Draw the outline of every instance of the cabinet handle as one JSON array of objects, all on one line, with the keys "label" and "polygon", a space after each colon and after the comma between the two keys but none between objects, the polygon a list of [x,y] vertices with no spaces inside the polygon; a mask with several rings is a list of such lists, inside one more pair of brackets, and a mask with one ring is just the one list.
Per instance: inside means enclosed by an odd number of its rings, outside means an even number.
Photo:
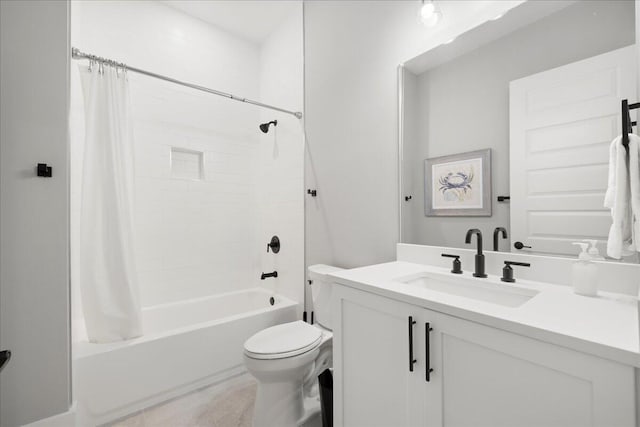
[{"label": "cabinet handle", "polygon": [[412,316],[408,316],[408,323],[409,345],[409,371],[413,373],[413,365],[417,362],[414,358],[413,351],[413,325],[417,322],[415,321],[414,321]]},{"label": "cabinet handle", "polygon": [[430,382],[430,377],[433,370],[430,366],[430,333],[433,329],[430,327],[430,323],[428,321],[425,325],[425,376],[426,382]]}]

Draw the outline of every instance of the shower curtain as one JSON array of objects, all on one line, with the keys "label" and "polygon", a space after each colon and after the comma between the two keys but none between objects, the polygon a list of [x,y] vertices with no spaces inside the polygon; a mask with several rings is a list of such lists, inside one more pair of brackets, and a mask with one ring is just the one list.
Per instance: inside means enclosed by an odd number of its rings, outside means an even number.
[{"label": "shower curtain", "polygon": [[87,335],[90,342],[110,342],[132,338],[142,335],[141,317],[134,248],[134,218],[133,203],[134,181],[134,160],[133,133],[127,74],[121,70],[107,65],[93,64],[79,67],[85,103],[85,133],[80,211],[79,271],[78,276]]}]

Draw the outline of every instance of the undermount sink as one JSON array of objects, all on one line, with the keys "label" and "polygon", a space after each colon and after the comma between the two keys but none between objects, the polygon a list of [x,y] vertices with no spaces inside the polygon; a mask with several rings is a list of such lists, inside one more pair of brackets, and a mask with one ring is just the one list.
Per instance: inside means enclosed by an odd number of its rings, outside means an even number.
[{"label": "undermount sink", "polygon": [[491,303],[509,307],[518,307],[537,295],[539,291],[519,287],[488,282],[484,279],[472,278],[461,276],[446,275],[437,273],[425,272],[410,276],[402,277],[395,280],[399,282],[424,288],[434,291]]}]

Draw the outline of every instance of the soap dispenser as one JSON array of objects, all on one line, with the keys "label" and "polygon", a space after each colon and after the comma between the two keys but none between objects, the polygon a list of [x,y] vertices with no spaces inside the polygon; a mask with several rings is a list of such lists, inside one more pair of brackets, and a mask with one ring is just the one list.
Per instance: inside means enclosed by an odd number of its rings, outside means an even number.
[{"label": "soap dispenser", "polygon": [[593,239],[583,239],[584,242],[588,242],[591,245],[588,251],[588,253],[592,260],[597,261],[601,261],[605,259],[603,256],[601,256],[597,247],[597,240]]},{"label": "soap dispenser", "polygon": [[597,266],[592,259],[588,252],[589,243],[584,243],[574,242],[573,245],[580,246],[582,250],[578,257],[578,260],[573,263],[572,270],[572,284],[574,289],[574,293],[586,296],[597,296]]}]

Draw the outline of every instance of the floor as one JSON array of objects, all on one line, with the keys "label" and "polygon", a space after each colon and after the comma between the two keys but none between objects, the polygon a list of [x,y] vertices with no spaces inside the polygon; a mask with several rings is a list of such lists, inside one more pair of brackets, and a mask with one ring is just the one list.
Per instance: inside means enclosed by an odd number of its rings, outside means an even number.
[{"label": "floor", "polygon": [[256,391],[256,382],[248,376],[243,376],[225,383],[201,389],[167,402],[146,409],[133,415],[110,424],[109,427],[251,427]]}]

